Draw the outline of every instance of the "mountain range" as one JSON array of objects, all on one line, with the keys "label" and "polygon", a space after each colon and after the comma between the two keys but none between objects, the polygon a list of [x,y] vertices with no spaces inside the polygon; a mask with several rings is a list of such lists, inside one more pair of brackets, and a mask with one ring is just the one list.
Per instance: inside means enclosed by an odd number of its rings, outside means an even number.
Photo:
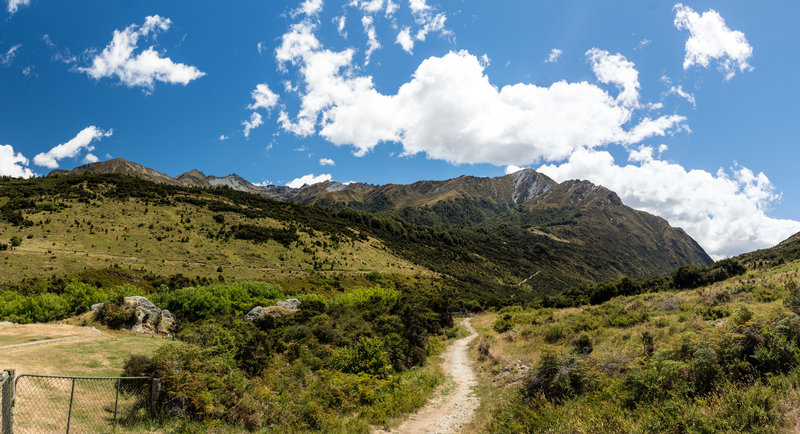
[{"label": "mountain range", "polygon": [[[376,185],[357,183],[324,182],[296,188],[272,185],[258,186],[235,174],[222,177],[209,176],[195,169],[175,178],[133,162],[120,158],[84,165],[68,171],[54,170],[48,176],[78,174],[86,172],[124,174],[154,182],[186,187],[226,187],[272,199],[337,208],[347,207],[374,213],[390,214],[411,223],[426,226],[449,225],[475,227],[492,223],[501,223],[523,228],[529,233],[549,238],[558,245],[592,249],[605,258],[603,266],[612,268],[613,272],[641,277],[670,271],[681,264],[703,265],[714,262],[697,243],[680,228],[673,228],[662,218],[625,206],[614,192],[586,181],[572,180],[559,183],[540,173],[527,169],[496,178],[465,176],[442,181],[421,181],[406,185],[398,184]],[[588,268],[600,266],[589,262]]]}]

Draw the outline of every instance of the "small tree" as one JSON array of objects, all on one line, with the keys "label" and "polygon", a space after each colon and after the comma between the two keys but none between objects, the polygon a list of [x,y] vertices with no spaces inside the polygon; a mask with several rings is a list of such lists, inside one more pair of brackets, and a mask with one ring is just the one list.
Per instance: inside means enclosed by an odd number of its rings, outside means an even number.
[{"label": "small tree", "polygon": [[12,247],[17,247],[21,245],[22,241],[22,239],[18,236],[15,235],[10,238],[10,243]]},{"label": "small tree", "polygon": [[790,310],[796,314],[800,315],[800,286],[797,282],[792,280],[786,284],[786,288],[787,294],[784,300],[784,305]]},{"label": "small tree", "polygon": [[648,357],[652,356],[655,350],[654,342],[654,338],[652,334],[647,330],[643,331],[641,336],[643,347],[644,354]]}]

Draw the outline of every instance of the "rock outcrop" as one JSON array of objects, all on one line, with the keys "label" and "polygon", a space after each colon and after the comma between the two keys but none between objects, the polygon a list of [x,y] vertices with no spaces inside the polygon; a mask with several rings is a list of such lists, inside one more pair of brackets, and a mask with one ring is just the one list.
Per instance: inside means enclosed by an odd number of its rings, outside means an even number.
[{"label": "rock outcrop", "polygon": [[276,305],[267,307],[257,306],[252,309],[245,315],[244,319],[248,321],[253,321],[268,315],[276,318],[279,317],[297,312],[301,303],[298,299],[286,299],[288,300],[278,301]]},{"label": "rock outcrop", "polygon": [[[124,298],[121,308],[126,311],[132,312],[132,317],[130,322],[122,327],[137,333],[163,335],[169,335],[175,324],[175,318],[168,310],[159,308],[146,298],[141,296],[132,296]],[[105,303],[101,303],[91,306],[91,310],[99,313],[102,309]]]}]

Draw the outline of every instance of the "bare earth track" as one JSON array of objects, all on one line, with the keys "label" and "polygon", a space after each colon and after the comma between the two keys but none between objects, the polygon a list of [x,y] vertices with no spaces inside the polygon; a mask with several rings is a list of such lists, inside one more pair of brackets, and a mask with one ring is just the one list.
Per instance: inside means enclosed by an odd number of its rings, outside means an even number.
[{"label": "bare earth track", "polygon": [[478,385],[477,377],[468,354],[468,344],[478,335],[467,317],[460,323],[470,332],[470,336],[458,340],[448,347],[443,356],[443,369],[455,386],[450,392],[434,400],[409,418],[405,423],[391,431],[391,433],[433,433],[440,434],[461,432],[463,428],[472,418],[479,404],[478,398],[473,394],[472,388]]}]

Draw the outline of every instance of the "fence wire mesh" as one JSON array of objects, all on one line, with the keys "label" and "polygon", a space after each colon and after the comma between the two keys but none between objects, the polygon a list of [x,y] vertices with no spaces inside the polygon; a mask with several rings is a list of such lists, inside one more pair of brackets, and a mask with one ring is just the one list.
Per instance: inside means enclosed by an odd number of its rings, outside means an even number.
[{"label": "fence wire mesh", "polygon": [[136,426],[148,418],[152,395],[153,381],[149,378],[92,378],[21,375],[16,380],[16,399],[14,407],[14,433],[90,433],[135,430]]}]

